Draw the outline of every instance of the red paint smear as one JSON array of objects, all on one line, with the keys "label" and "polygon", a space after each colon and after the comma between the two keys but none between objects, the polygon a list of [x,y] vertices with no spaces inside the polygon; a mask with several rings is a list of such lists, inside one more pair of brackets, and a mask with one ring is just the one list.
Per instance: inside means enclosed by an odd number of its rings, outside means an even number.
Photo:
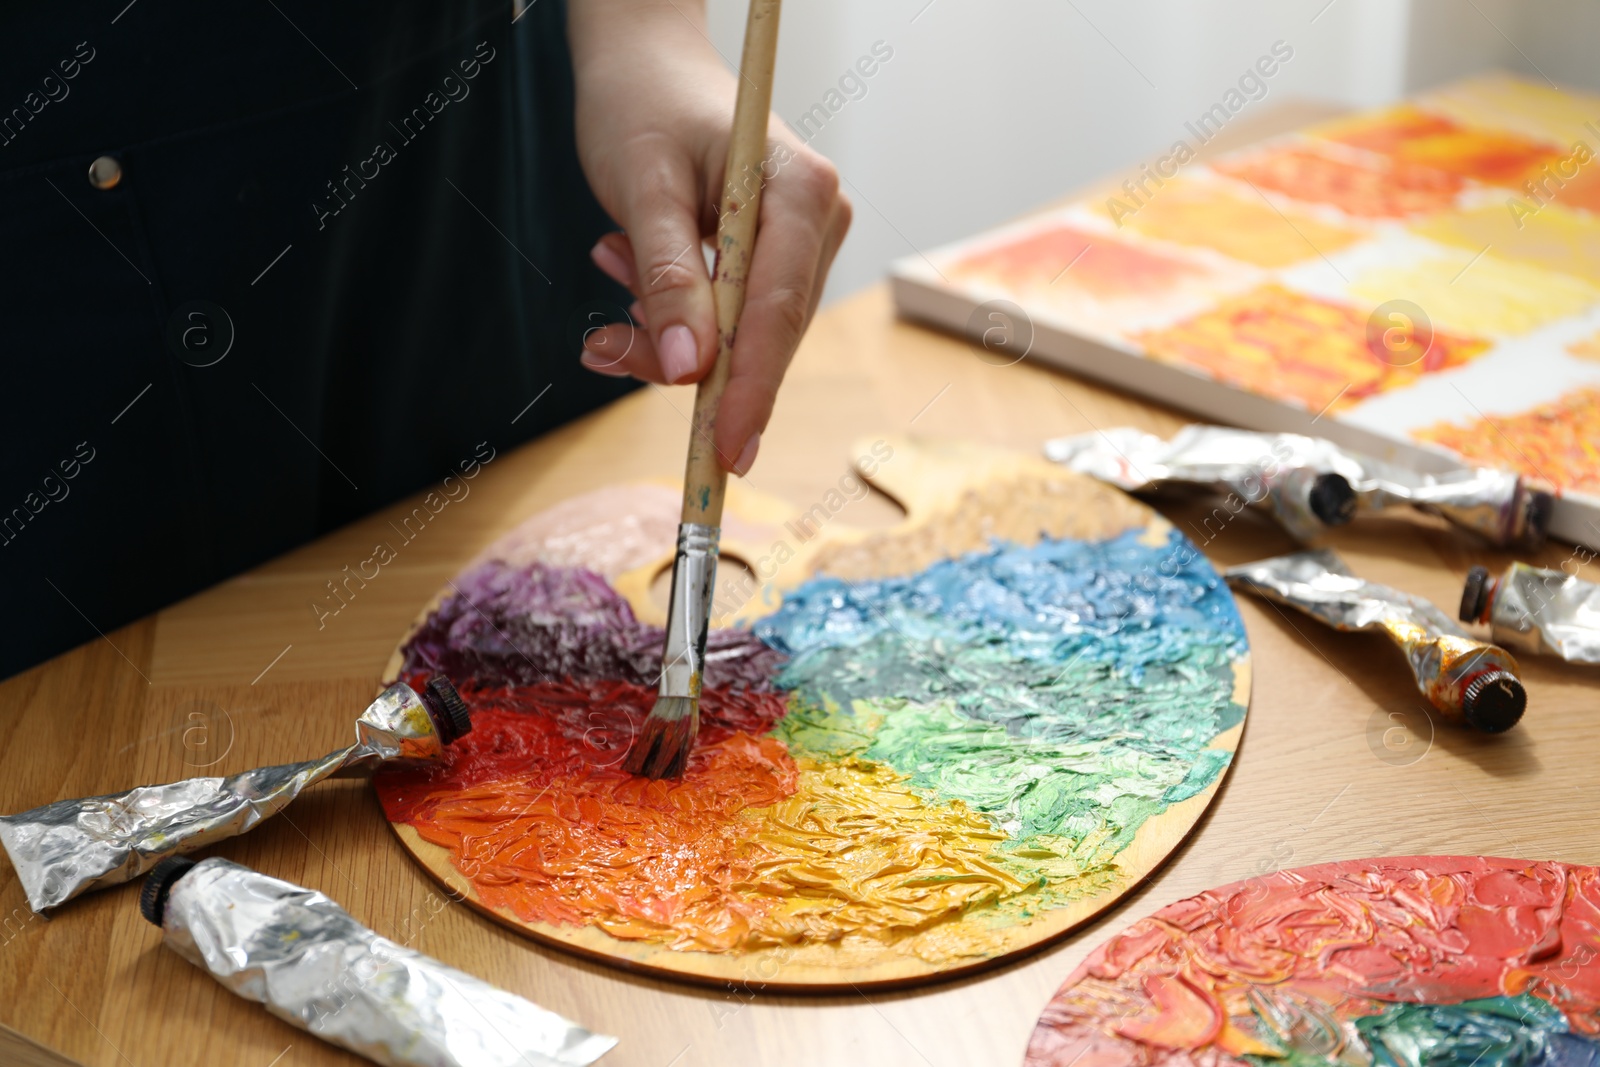
[{"label": "red paint smear", "polygon": [[794,793],[798,773],[782,742],[764,735],[785,712],[785,694],[767,691],[709,689],[702,692],[700,733],[683,779],[657,782],[629,775],[620,768],[629,743],[657,697],[654,689],[623,682],[574,683],[570,680],[512,689],[467,690],[474,730],[450,746],[438,767],[387,769],[377,779],[378,794],[391,821],[410,823],[424,839],[446,848],[488,906],[509,910],[525,921],[597,925],[620,938],[668,937],[676,947],[726,950],[743,943],[753,919],[775,904],[745,890],[755,878],[756,849],[741,811],[774,803]]},{"label": "red paint smear", "polygon": [[1408,164],[1395,160],[1369,158],[1361,162],[1335,159],[1302,145],[1236,160],[1221,159],[1211,165],[1220,173],[1308,202],[1330,204],[1353,216],[1365,218],[1400,218],[1415,214],[1437,213],[1451,208],[1464,183],[1461,177],[1433,168]]},{"label": "red paint smear", "polygon": [[972,255],[956,264],[956,272],[968,276],[981,275],[1014,290],[1042,287],[1059,278],[1058,284],[1083,291],[1099,299],[1146,296],[1170,287],[1187,277],[1203,275],[1204,271],[1194,264],[1160,255],[1099,234],[1091,234],[1066,226],[1053,226],[1013,241]]},{"label": "red paint smear", "polygon": [[1343,1018],[1371,1014],[1387,1002],[1439,1003],[1532,993],[1557,1005],[1576,1034],[1600,1035],[1600,870],[1584,866],[1465,857],[1414,857],[1332,863],[1241,882],[1186,899],[1143,919],[1096,951],[1070,976],[1042,1015],[1026,1056],[1029,1067],[1073,1062],[1101,1067],[1136,1067],[1240,1064],[1227,1025],[1215,1026],[1215,1005],[1237,1003],[1252,986],[1328,1004]]},{"label": "red paint smear", "polygon": [[[514,778],[541,788],[559,779],[605,774],[629,778],[619,767],[636,732],[656,702],[657,689],[623,681],[576,682],[568,679],[512,688],[464,688],[463,695],[471,709],[473,731],[449,746],[436,764],[386,768],[376,776],[379,794],[390,822],[413,822],[426,818],[432,801],[438,796]],[[700,703],[700,724],[690,769],[709,761],[711,747],[739,733],[756,736],[769,732],[786,711],[787,694],[776,690],[704,689]],[[418,673],[403,678],[416,688],[428,675]]]}]

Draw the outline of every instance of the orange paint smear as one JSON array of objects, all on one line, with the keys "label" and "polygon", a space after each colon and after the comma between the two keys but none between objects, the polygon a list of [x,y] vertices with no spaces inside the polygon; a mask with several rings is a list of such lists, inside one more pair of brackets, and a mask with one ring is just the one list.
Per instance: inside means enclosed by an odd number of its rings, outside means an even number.
[{"label": "orange paint smear", "polygon": [[951,270],[960,276],[992,282],[1017,292],[1056,284],[1076,289],[1098,299],[1116,299],[1156,294],[1186,279],[1207,273],[1194,264],[1145,250],[1104,235],[1089,233],[1067,226],[1056,225],[958,260]]},{"label": "orange paint smear", "polygon": [[1392,159],[1370,158],[1360,161],[1333,158],[1304,145],[1298,145],[1242,158],[1225,158],[1211,164],[1216,172],[1307,202],[1329,204],[1352,216],[1364,218],[1401,218],[1411,215],[1437,212],[1451,208],[1464,183],[1460,176],[1429,167],[1419,166]]},{"label": "orange paint smear", "polygon": [[1412,432],[1416,439],[1444,446],[1471,462],[1514,470],[1531,480],[1560,492],[1577,491],[1600,495],[1600,398],[1600,389],[1590,388],[1570,392],[1557,400],[1513,416],[1476,419],[1464,426],[1444,422]]},{"label": "orange paint smear", "polygon": [[1499,130],[1465,128],[1442,116],[1426,112],[1414,106],[1404,104],[1375,113],[1313,129],[1312,133],[1334,141],[1386,155],[1401,162],[1421,165],[1491,184],[1516,187],[1533,176],[1544,165],[1560,159],[1565,153],[1558,147]]},{"label": "orange paint smear", "polygon": [[376,782],[388,819],[411,824],[424,839],[445,848],[488,905],[509,910],[525,921],[594,924],[623,939],[649,937],[687,947],[725,950],[745,940],[751,920],[773,905],[738,888],[754,876],[743,809],[774,804],[795,792],[798,771],[781,741],[763,736],[786,710],[786,694],[769,690],[705,689],[701,695],[701,732],[682,780],[652,781],[627,775],[620,764],[657,695],[654,688],[620,681],[573,682],[569,680],[508,689],[469,689],[464,693],[473,710],[473,731],[447,748],[437,766],[385,768]]},{"label": "orange paint smear", "polygon": [[[1435,331],[1426,355],[1407,366],[1396,366],[1373,352],[1367,341],[1367,315],[1350,306],[1301,294],[1271,283],[1230,300],[1184,323],[1136,336],[1153,359],[1205,370],[1227,384],[1266,396],[1295,399],[1311,411],[1340,412],[1371,396],[1412,383],[1424,374],[1467,363],[1490,347],[1489,342]],[[1396,345],[1395,350],[1404,351],[1409,345]]]},{"label": "orange paint smear", "polygon": [[450,850],[457,867],[472,880],[485,905],[509,910],[525,921],[597,925],[617,938],[668,940],[674,947],[726,951],[746,941],[751,924],[774,903],[742,889],[755,877],[746,825],[738,814],[749,805],[770,805],[794,792],[797,771],[781,741],[738,734],[697,750],[691,767],[679,781],[650,781],[605,768],[540,784],[532,776],[493,781],[437,798],[426,819],[414,823],[423,838]]}]

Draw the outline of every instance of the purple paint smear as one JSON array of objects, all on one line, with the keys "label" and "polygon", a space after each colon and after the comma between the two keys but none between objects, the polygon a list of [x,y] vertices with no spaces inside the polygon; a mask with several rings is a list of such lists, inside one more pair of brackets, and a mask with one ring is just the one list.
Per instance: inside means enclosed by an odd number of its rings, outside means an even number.
[{"label": "purple paint smear", "polygon": [[[659,681],[664,630],[638,622],[627,602],[599,575],[588,570],[535,563],[523,568],[491,560],[456,578],[453,592],[403,646],[404,672],[441,671],[462,686],[518,686],[565,679],[576,681],[618,680],[651,687]],[[718,688],[767,689],[785,657],[746,630],[712,629],[708,638],[704,685]]]}]

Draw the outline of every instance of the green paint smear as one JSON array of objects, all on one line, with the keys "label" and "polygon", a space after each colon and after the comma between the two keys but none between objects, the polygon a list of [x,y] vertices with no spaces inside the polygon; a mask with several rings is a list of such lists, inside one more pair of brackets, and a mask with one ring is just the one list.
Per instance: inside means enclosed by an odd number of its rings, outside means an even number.
[{"label": "green paint smear", "polygon": [[[1279,1056],[1245,1055],[1257,1067],[1348,1067],[1369,1063],[1374,1067],[1600,1067],[1600,1043],[1570,1033],[1565,1016],[1554,1004],[1525,993],[1515,997],[1497,997],[1450,1004],[1393,1004],[1376,1014],[1352,1020],[1362,1047],[1346,1047],[1336,1056],[1323,1052],[1315,1041],[1298,1042],[1278,1024],[1259,1015],[1256,1037],[1281,1049]],[[1325,1021],[1317,1029],[1320,1034],[1330,1032]]]},{"label": "green paint smear", "polygon": [[[1230,754],[1206,746],[1242,719],[1244,708],[1232,702],[1233,664],[1244,652],[1243,628],[1231,599],[1210,567],[1175,531],[1165,546],[1143,545],[1135,532],[1106,542],[1044,541],[1030,548],[1006,545],[935,565],[913,577],[852,584],[821,576],[788,596],[781,610],[756,626],[762,639],[791,655],[777,682],[792,691],[789,712],[774,730],[795,755],[831,762],[852,758],[881,762],[906,775],[931,803],[959,799],[1008,833],[996,859],[1014,876],[1076,898],[1099,890],[1115,877],[1115,858],[1149,818],[1207,789],[1228,765]],[[1055,903],[1035,897],[1028,907]]]}]

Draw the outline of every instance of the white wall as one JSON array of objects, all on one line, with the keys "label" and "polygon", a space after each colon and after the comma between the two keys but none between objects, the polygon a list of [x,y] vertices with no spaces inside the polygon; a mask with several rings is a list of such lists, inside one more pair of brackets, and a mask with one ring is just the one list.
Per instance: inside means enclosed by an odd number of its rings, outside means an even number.
[{"label": "white wall", "polygon": [[[812,144],[838,164],[857,209],[855,226],[835,265],[827,296],[836,298],[880,279],[889,260],[991,227],[1104,174],[1157,156],[1184,134],[1183,124],[1218,101],[1249,66],[1281,39],[1295,54],[1267,83],[1267,95],[1250,109],[1293,95],[1368,107],[1440,81],[1498,65],[1579,85],[1598,80],[1592,51],[1600,36],[1600,5],[1586,0],[998,0],[789,0],[784,10],[773,107],[793,124],[838,85],[841,77],[880,40],[894,55],[816,132]],[[731,63],[738,62],[746,0],[707,0],[713,42]]]}]

